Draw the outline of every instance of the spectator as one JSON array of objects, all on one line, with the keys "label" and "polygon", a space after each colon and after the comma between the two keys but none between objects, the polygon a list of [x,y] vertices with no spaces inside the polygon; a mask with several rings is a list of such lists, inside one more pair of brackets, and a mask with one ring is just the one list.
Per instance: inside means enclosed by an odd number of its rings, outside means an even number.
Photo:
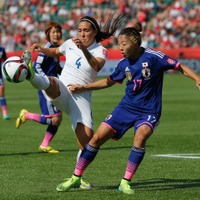
[{"label": "spectator", "polygon": [[[129,27],[134,24],[136,19],[140,22],[142,22],[145,32],[143,36],[145,45],[154,48],[161,48],[166,42],[166,38],[169,38],[170,45],[166,48],[177,48],[185,46],[196,47],[200,46],[200,30],[199,26],[200,20],[200,11],[199,0],[194,0],[190,3],[188,0],[166,1],[161,0],[157,1],[149,0],[150,1],[142,0],[115,0],[111,1],[105,0],[96,1],[94,0],[90,1],[86,0],[73,0],[65,2],[64,1],[52,0],[48,2],[43,0],[32,0],[30,1],[20,1],[18,3],[11,1],[5,1],[3,6],[0,10],[0,26],[1,30],[5,30],[7,32],[15,32],[19,25],[25,27],[27,32],[31,34],[40,30],[36,26],[35,22],[42,25],[51,19],[59,23],[63,23],[63,35],[64,39],[67,39],[69,31],[74,28],[74,25],[81,16],[87,15],[93,17],[98,21],[109,14],[111,9],[115,11],[118,10],[127,16],[127,20],[124,21],[124,27]],[[38,36],[39,42],[44,42],[44,36],[39,33]],[[184,32],[188,33],[186,37],[182,38],[181,35]],[[14,43],[14,50],[18,50],[18,45]],[[115,47],[117,43],[113,43],[111,47]],[[112,40],[109,42],[109,49]],[[73,30],[72,31],[71,35],[74,35]],[[27,17],[32,18],[30,21]],[[27,33],[24,38],[28,37]]]}]

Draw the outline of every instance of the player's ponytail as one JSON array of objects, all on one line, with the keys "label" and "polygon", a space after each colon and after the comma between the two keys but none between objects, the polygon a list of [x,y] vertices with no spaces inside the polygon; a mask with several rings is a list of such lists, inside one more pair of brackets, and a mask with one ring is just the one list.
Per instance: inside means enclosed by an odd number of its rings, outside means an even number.
[{"label": "player's ponytail", "polygon": [[90,22],[93,28],[93,29],[97,31],[97,33],[95,37],[95,39],[97,43],[104,40],[109,38],[109,37],[113,36],[117,29],[119,28],[120,24],[120,23],[124,17],[124,16],[120,14],[118,15],[114,14],[110,14],[106,22],[102,28],[100,24],[99,26],[97,22],[93,17],[87,16],[85,16],[80,19],[78,23],[85,21]]}]

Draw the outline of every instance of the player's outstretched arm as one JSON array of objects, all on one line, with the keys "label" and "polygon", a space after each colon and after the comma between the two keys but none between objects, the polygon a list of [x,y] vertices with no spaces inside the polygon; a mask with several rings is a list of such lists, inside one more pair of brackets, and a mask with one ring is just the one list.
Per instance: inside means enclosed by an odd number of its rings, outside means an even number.
[{"label": "player's outstretched arm", "polygon": [[59,49],[57,48],[44,48],[37,43],[36,43],[32,45],[30,49],[31,53],[37,52],[41,52],[46,55],[50,57],[58,57],[62,55],[59,51]]},{"label": "player's outstretched arm", "polygon": [[200,76],[197,75],[192,69],[187,66],[183,64],[181,64],[178,69],[178,70],[186,76],[192,79],[196,82],[196,86],[200,89]]},{"label": "player's outstretched arm", "polygon": [[78,93],[88,90],[97,90],[106,88],[110,87],[116,83],[108,78],[104,78],[106,79],[102,79],[92,83],[83,85],[77,84],[70,84],[68,85],[70,89],[71,93]]}]

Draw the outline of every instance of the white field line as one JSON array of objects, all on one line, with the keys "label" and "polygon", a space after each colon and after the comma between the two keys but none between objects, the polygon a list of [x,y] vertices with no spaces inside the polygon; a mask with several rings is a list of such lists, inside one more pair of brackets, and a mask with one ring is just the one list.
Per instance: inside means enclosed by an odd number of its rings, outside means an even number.
[{"label": "white field line", "polygon": [[195,153],[197,154],[161,154],[151,155],[154,157],[163,157],[172,158],[176,158],[191,159],[200,159],[200,153]]}]

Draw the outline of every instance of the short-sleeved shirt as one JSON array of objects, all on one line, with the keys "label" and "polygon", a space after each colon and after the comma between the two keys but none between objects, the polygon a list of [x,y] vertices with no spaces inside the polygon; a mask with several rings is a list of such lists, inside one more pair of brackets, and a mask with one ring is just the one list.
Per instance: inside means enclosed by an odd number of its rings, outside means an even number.
[{"label": "short-sleeved shirt", "polygon": [[[62,72],[60,77],[58,78],[66,85],[70,84],[68,83],[81,84],[85,84],[90,83],[95,81],[97,74],[97,72],[91,67],[83,53],[76,45],[76,44],[70,39],[66,41],[59,47],[59,51],[66,57],[66,61]],[[88,48],[87,48],[90,53],[96,58],[98,57],[102,58],[106,61],[107,53],[107,49],[95,42]]]},{"label": "short-sleeved shirt", "polygon": [[126,80],[126,86],[125,94],[120,103],[120,105],[133,112],[146,113],[161,113],[162,105],[162,91],[164,72],[171,69],[176,70],[180,64],[178,61],[173,59],[161,52],[146,48],[143,53],[137,60],[131,60],[127,58],[121,60],[113,73],[109,78],[115,82],[122,83],[125,78]]},{"label": "short-sleeved shirt", "polygon": [[126,58],[121,60],[113,73],[108,78],[115,82],[122,83],[126,78],[126,85],[127,85],[124,96],[119,104],[103,122],[107,126],[114,131],[114,139],[120,139],[125,133],[129,128],[134,127],[135,131],[142,125],[145,124],[151,128],[152,132],[158,124],[161,115],[162,103],[162,91],[164,72],[167,70],[172,69],[176,70],[180,64],[177,60],[172,59],[161,52],[157,51],[147,48],[140,57],[136,60],[131,60]]},{"label": "short-sleeved shirt", "polygon": [[[57,80],[59,84],[60,88],[61,94],[58,98],[51,100],[56,107],[62,111],[64,111],[68,114],[71,121],[72,127],[74,131],[78,123],[81,123],[90,128],[93,129],[93,124],[92,113],[90,105],[91,101],[91,91],[85,91],[78,94],[72,94],[68,91],[67,87],[69,83],[80,84],[85,84],[90,83],[95,81],[97,74],[97,72],[91,67],[83,53],[75,44],[71,39],[66,41],[59,47],[59,51],[66,57],[66,60],[61,74]],[[107,54],[107,49],[100,45],[95,41],[91,46],[86,49],[96,58],[99,57],[106,60]]]}]

